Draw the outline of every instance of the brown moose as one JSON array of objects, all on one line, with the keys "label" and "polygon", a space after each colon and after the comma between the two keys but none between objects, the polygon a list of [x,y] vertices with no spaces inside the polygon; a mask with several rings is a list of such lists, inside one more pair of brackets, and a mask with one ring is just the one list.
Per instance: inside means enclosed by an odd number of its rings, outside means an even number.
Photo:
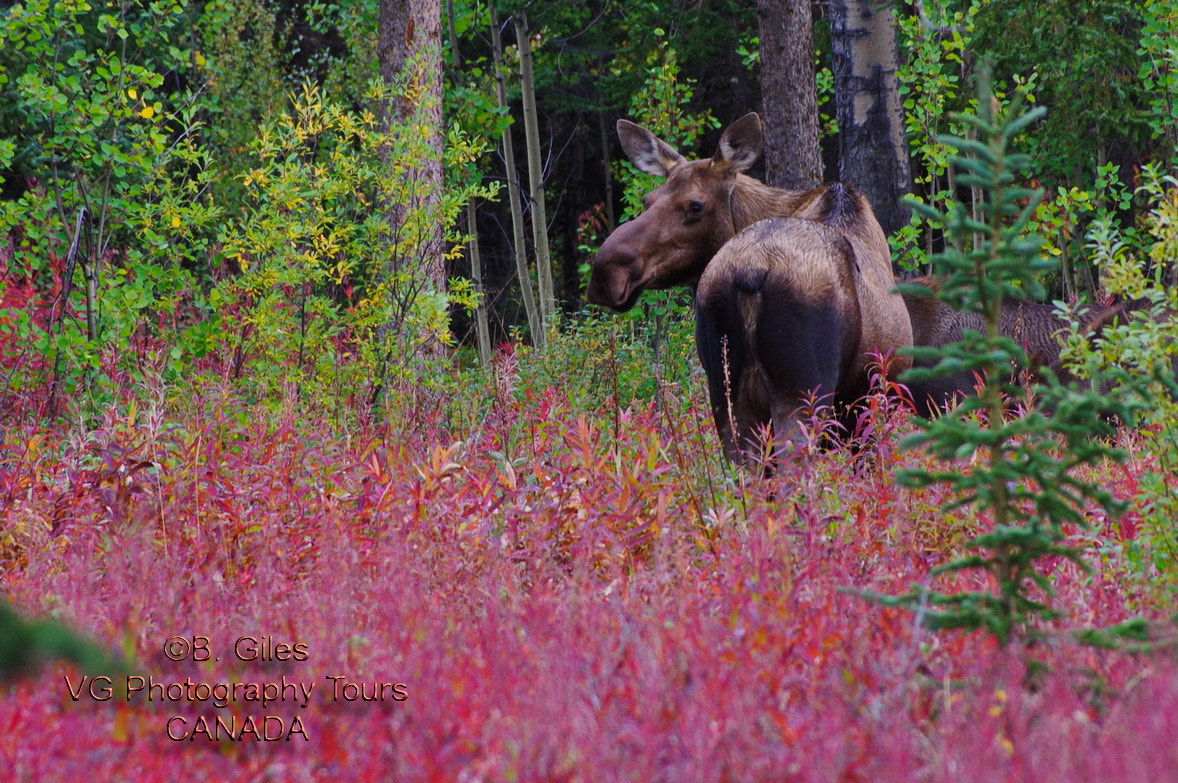
[{"label": "brown moose", "polygon": [[[1008,297],[1002,304],[999,332],[1010,338],[1025,351],[1032,371],[1043,366],[1060,372],[1060,344],[1054,335],[1067,324],[1052,305]],[[962,313],[935,299],[907,294],[903,297],[911,320],[915,346],[943,347],[961,340],[966,329],[982,332],[985,327],[981,315]],[[918,413],[925,415],[947,407],[954,398],[973,393],[979,380],[970,372],[959,372],[954,374],[928,380],[908,382],[908,387]],[[906,282],[926,286],[935,291],[939,282],[933,277],[923,277]],[[932,366],[930,362],[916,361],[913,366],[922,367]]]},{"label": "brown moose", "polygon": [[832,396],[837,403],[852,403],[868,389],[868,368],[874,354],[887,355],[912,344],[912,329],[903,298],[891,291],[895,283],[887,240],[867,201],[851,187],[834,184],[803,192],[772,188],[744,174],[762,153],[762,121],[751,113],[725,129],[713,158],[690,161],[643,127],[623,120],[617,126],[623,149],[638,169],[666,180],[646,197],[644,213],[615,230],[603,243],[593,264],[586,295],[590,302],[620,310],[631,309],[644,289],[697,284],[697,345],[707,378],[714,419],[727,453],[737,460],[770,423],[776,444],[797,437],[796,411],[811,392]]},{"label": "brown moose", "polygon": [[[796,407],[809,390],[831,392],[839,403],[851,403],[867,389],[867,364],[875,351],[883,354],[907,345],[941,347],[960,340],[965,328],[982,330],[980,316],[963,314],[934,299],[891,294],[893,279],[887,242],[867,202],[850,187],[834,184],[804,192],[773,189],[743,174],[760,154],[762,141],[760,119],[752,113],[727,128],[712,159],[689,161],[644,128],[623,120],[617,124],[624,150],[639,169],[667,179],[646,197],[646,211],[608,236],[594,262],[586,297],[593,303],[624,311],[632,307],[643,290],[678,285],[697,286],[697,343],[707,376],[715,421],[728,454],[739,459],[763,426],[772,422],[778,443],[796,434]],[[1066,324],[1051,305],[1010,298],[1004,303],[1000,331],[1024,347],[1033,369],[1049,367],[1067,381],[1056,335]],[[977,379],[965,373],[909,384],[918,412],[927,414],[974,390]],[[1123,319],[1139,317],[1140,302],[1092,308],[1081,314],[1081,325],[1091,338]],[[935,288],[935,279],[917,281]]]},{"label": "brown moose", "polygon": [[[1049,368],[1066,384],[1075,378],[1062,364],[1059,334],[1069,324],[1050,304],[1009,297],[1004,300],[1000,315],[999,331],[1023,348],[1027,356],[1032,381],[1038,381],[1041,368]],[[984,331],[981,315],[962,313],[935,299],[905,294],[904,298],[911,320],[915,346],[942,347],[961,340],[965,329]],[[908,384],[917,412],[926,415],[945,408],[954,399],[974,392],[978,381],[971,373],[959,372],[948,376]],[[1092,305],[1080,310],[1078,316],[1081,332],[1089,339],[1096,339],[1107,329],[1142,316],[1149,304],[1144,301],[1130,301],[1107,305]],[[930,276],[907,281],[936,290],[938,281]],[[931,363],[917,361],[913,366],[926,367]],[[1178,372],[1178,359],[1174,368]]]}]

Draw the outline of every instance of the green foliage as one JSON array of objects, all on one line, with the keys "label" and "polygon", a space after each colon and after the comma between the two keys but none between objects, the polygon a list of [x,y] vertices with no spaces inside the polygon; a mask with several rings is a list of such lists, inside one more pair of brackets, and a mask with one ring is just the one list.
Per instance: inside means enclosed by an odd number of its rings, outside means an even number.
[{"label": "green foliage", "polygon": [[[1132,422],[1140,401],[1106,399],[1095,389],[1084,392],[1067,388],[1049,373],[1045,383],[1035,389],[1042,406],[1009,418],[1005,412],[1006,398],[1019,396],[1021,388],[1011,381],[1028,371],[1028,357],[1017,343],[999,332],[1004,298],[1041,292],[1036,276],[1055,263],[1041,254],[1042,240],[1026,231],[1043,193],[1016,186],[1016,176],[1030,164],[1027,156],[1010,151],[1016,136],[1045,113],[1042,108],[1025,111],[1021,94],[1004,107],[993,97],[987,73],[979,79],[978,114],[960,114],[954,119],[975,130],[976,140],[943,136],[942,141],[961,151],[950,159],[961,184],[978,188],[983,196],[979,218],[959,204],[947,214],[915,201],[913,207],[945,229],[950,242],[933,267],[943,280],[935,297],[961,312],[980,315],[985,331],[965,330],[962,341],[944,348],[914,349],[915,356],[939,361],[932,369],[911,371],[908,379],[940,376],[961,371],[974,372],[986,379],[980,392],[941,417],[917,422],[922,432],[905,440],[903,447],[924,447],[946,463],[942,468],[902,471],[899,481],[911,487],[947,486],[957,498],[945,510],[967,505],[976,508],[990,528],[967,544],[975,552],[936,569],[935,574],[978,570],[989,577],[996,592],[933,593],[924,588],[884,602],[916,609],[928,628],[986,629],[1002,643],[1032,631],[1034,622],[1057,616],[1048,603],[1052,586],[1039,569],[1044,560],[1060,557],[1081,563],[1079,550],[1064,544],[1064,524],[1084,525],[1088,504],[1094,503],[1112,516],[1124,509],[1107,491],[1085,479],[1082,467],[1125,458],[1105,441],[1114,432],[1109,416]],[[912,292],[932,293],[915,285]]]},{"label": "green foliage", "polygon": [[[559,388],[577,410],[612,410],[625,409],[636,403],[658,399],[666,386],[687,390],[697,383],[693,320],[685,318],[650,318],[638,321],[628,321],[611,314],[590,314],[554,336],[542,352],[527,354],[527,365],[521,372],[525,387],[538,394],[549,388]],[[678,397],[683,404],[688,403],[686,397]]]},{"label": "green foliage", "polygon": [[65,626],[49,621],[28,622],[19,617],[6,603],[0,603],[0,683],[28,673],[38,665],[57,659],[73,662],[86,671],[111,675],[113,666],[108,655],[94,644],[82,638]]},{"label": "green foliage", "polygon": [[215,0],[206,4],[198,20],[196,30],[201,45],[193,57],[193,70],[204,77],[207,87],[201,101],[201,108],[208,125],[205,141],[218,159],[226,162],[225,176],[218,178],[214,190],[217,203],[237,206],[242,197],[242,172],[248,158],[243,154],[255,137],[262,121],[285,108],[287,90],[283,78],[283,54],[279,48],[279,30],[272,4],[261,0]]},{"label": "green foliage", "polygon": [[[646,57],[645,82],[632,96],[629,106],[630,119],[642,125],[676,149],[691,150],[707,130],[719,127],[719,122],[707,111],[695,116],[688,111],[693,95],[693,81],[680,79],[679,54],[663,32],[658,30],[658,45]],[[617,176],[624,186],[625,217],[629,217],[642,212],[644,195],[658,185],[658,179],[640,172],[628,161],[618,161]]]},{"label": "green foliage", "polygon": [[1146,0],[1140,6],[1142,21],[1141,38],[1137,53],[1141,63],[1137,75],[1149,97],[1150,109],[1147,118],[1153,139],[1162,141],[1162,153],[1169,156],[1168,163],[1171,172],[1178,172],[1178,6],[1167,0]]},{"label": "green foliage", "polygon": [[[471,308],[475,303],[468,281],[453,281],[449,292],[431,290],[418,255],[433,227],[440,223],[451,230],[460,209],[470,197],[493,197],[494,191],[470,182],[447,187],[436,210],[421,205],[407,210],[394,236],[384,208],[391,203],[420,205],[422,183],[414,177],[415,163],[431,155],[425,121],[428,98],[424,90],[414,95],[415,112],[387,126],[372,111],[356,112],[331,99],[312,84],[292,98],[292,108],[265,122],[250,149],[255,161],[244,176],[246,213],[227,224],[220,238],[222,256],[241,270],[216,288],[211,299],[218,311],[222,346],[254,357],[248,378],[263,388],[370,389],[380,379],[414,371],[413,360],[431,345],[450,342],[448,306]],[[446,143],[446,168],[462,171],[486,149],[454,129]],[[388,99],[389,89],[374,81],[367,96],[374,105]],[[416,89],[416,81],[406,77],[401,89]],[[453,247],[461,240],[452,231],[446,236]]]},{"label": "green foliage", "polygon": [[1059,260],[1062,292],[1065,299],[1072,299],[1082,291],[1094,291],[1096,287],[1093,269],[1085,252],[1084,229],[1099,214],[1108,214],[1107,210],[1125,212],[1131,208],[1132,192],[1120,179],[1118,166],[1110,163],[1098,168],[1095,184],[1089,188],[1056,186],[1054,197],[1042,201],[1036,209],[1029,227],[1046,239],[1045,251]]},{"label": "green foliage", "polygon": [[[104,353],[151,333],[164,313],[174,314],[195,288],[194,272],[203,268],[219,211],[206,197],[213,175],[209,156],[197,141],[198,123],[193,94],[165,84],[165,74],[184,67],[195,54],[179,47],[189,17],[178,3],[107,3],[100,12],[86,2],[35,1],[12,7],[0,20],[0,50],[5,51],[0,86],[12,99],[2,130],[11,136],[0,147],[13,153],[23,172],[40,184],[17,201],[0,203],[0,231],[13,240],[15,268],[36,279],[61,275],[62,305],[46,324],[23,312],[10,314],[15,341],[29,347],[42,361],[24,365],[25,376],[14,380],[19,387],[51,382],[50,412],[58,392],[72,397],[84,392],[93,411],[106,400],[106,376],[100,371]],[[135,354],[119,351],[119,361],[135,361]]]},{"label": "green foliage", "polygon": [[[1152,159],[1171,165],[1176,155],[1176,83],[1173,79],[1178,21],[1171,3],[1098,0],[1029,4],[1013,0],[929,0],[919,5],[917,14],[898,16],[901,49],[908,54],[899,71],[910,150],[919,163],[913,175],[921,199],[938,210],[949,211],[956,200],[978,201],[978,192],[958,187],[948,163],[949,149],[937,139],[940,134],[969,137],[971,129],[954,125],[950,112],[977,109],[970,94],[960,88],[974,77],[980,56],[993,55],[995,94],[1002,100],[1005,86],[1026,92],[1029,100],[1053,107],[1043,131],[1025,142],[1035,150],[1028,176],[1047,185],[1049,196],[1034,217],[1032,227],[1044,234],[1049,252],[1061,261],[1057,275],[1043,281],[1068,299],[1094,287],[1094,274],[1085,259],[1084,238],[1089,223],[1102,209],[1116,207],[1122,215],[1133,208],[1130,189],[1120,182],[1139,162]],[[901,268],[915,270],[940,247],[944,236],[919,214],[891,240]]]},{"label": "green foliage", "polygon": [[289,20],[289,26],[281,31],[288,38],[288,55],[291,60],[288,79],[299,82],[314,81],[321,84],[327,93],[339,100],[360,98],[366,85],[378,76],[376,52],[377,0],[350,0],[346,2],[318,0],[307,0],[291,10],[302,18]]},{"label": "green foliage", "polygon": [[956,10],[951,0],[932,0],[923,3],[926,17],[897,15],[898,32],[902,45],[908,56],[897,72],[904,109],[904,119],[911,152],[921,165],[914,176],[917,183],[927,185],[947,172],[951,148],[937,139],[947,128],[946,112],[954,107],[966,69],[966,44],[978,11],[985,0],[974,0],[963,10]]},{"label": "green foliage", "polygon": [[[973,76],[972,41],[978,16],[991,0],[930,0],[921,5],[922,15],[897,17],[900,47],[909,54],[898,70],[899,89],[903,102],[905,129],[911,154],[917,163],[913,177],[922,201],[937,210],[949,212],[962,198],[950,162],[954,149],[944,138],[971,137],[972,129],[953,120],[953,110],[977,110],[975,97],[960,88]],[[923,271],[920,266],[932,257],[936,244],[944,239],[939,226],[930,225],[924,214],[918,210],[913,212],[911,222],[890,238],[897,264],[904,270]],[[1020,73],[1011,74],[1011,82],[1029,99],[1033,98],[1036,75],[1031,70],[1026,77]],[[994,86],[995,97],[1002,101],[1006,96],[1000,83]]]},{"label": "green foliage", "polygon": [[1168,603],[1178,591],[1178,539],[1173,522],[1178,515],[1178,496],[1173,483],[1178,471],[1178,391],[1173,374],[1178,364],[1178,323],[1172,316],[1178,312],[1178,289],[1172,283],[1178,260],[1178,180],[1162,174],[1158,166],[1146,166],[1139,189],[1151,206],[1143,221],[1144,236],[1129,236],[1105,212],[1094,220],[1088,232],[1089,248],[1105,291],[1131,304],[1136,313],[1092,335],[1074,326],[1061,354],[1078,378],[1097,378],[1117,367],[1149,382],[1140,389],[1122,389],[1120,394],[1140,393],[1144,407],[1138,437],[1147,468],[1139,478],[1134,505],[1141,513],[1140,533],[1129,547],[1147,582],[1166,593]]},{"label": "green foliage", "polygon": [[[493,62],[486,56],[472,56],[470,52],[463,51],[457,52],[451,51],[448,56],[447,81],[445,92],[444,112],[449,124],[460,128],[474,138],[499,139],[512,122],[507,110],[498,104]],[[490,23],[488,7],[477,4],[468,5],[452,4],[453,24],[456,36],[469,35],[476,31],[485,31]],[[461,70],[454,65],[457,59],[463,61]],[[506,83],[515,84],[514,79],[509,78]]]},{"label": "green foliage", "polygon": [[[0,162],[33,179],[33,188],[17,201],[0,202],[0,230],[13,248],[9,272],[63,299],[56,304],[22,294],[0,318],[15,367],[4,379],[11,389],[49,388],[47,414],[63,399],[98,412],[111,397],[112,369],[157,373],[167,382],[192,372],[203,358],[222,349],[231,375],[247,378],[261,394],[288,389],[361,390],[374,379],[407,372],[424,343],[449,342],[449,307],[472,308],[476,298],[468,280],[455,279],[448,292],[428,290],[418,272],[422,238],[442,224],[454,249],[465,239],[452,233],[456,213],[469,197],[491,197],[476,168],[487,147],[476,135],[452,128],[446,148],[446,187],[437,211],[412,210],[391,237],[385,207],[409,201],[416,187],[412,166],[427,156],[423,95],[408,94],[419,112],[392,128],[378,128],[374,113],[342,108],[386,101],[391,89],[355,85],[328,100],[324,88],[307,87],[290,112],[285,84],[293,53],[281,48],[293,20],[279,21],[273,6],[260,0],[220,0],[193,11],[179,3],[57,3],[42,0],[14,7],[0,18],[0,88],[7,96],[0,118]],[[370,37],[358,28],[369,6],[332,6],[319,23],[350,42],[323,78],[329,82],[358,60],[372,64]],[[312,57],[302,65],[312,71],[324,64]],[[414,90],[408,79],[391,90]]]},{"label": "green foliage", "polygon": [[[1043,173],[1057,180],[1090,178],[1117,146],[1146,153],[1141,157],[1152,158],[1147,110],[1156,96],[1138,75],[1143,62],[1139,44],[1143,18],[1143,4],[1137,0],[1054,0],[1032,3],[1015,0],[988,0],[978,14],[972,48],[994,55],[996,69],[1003,74],[1035,74],[1039,100],[1053,108],[1034,144],[1037,163]],[[1165,15],[1158,7],[1153,12],[1157,19]],[[1165,46],[1173,48],[1173,37]]]},{"label": "green foliage", "polygon": [[[554,99],[563,110],[582,113],[586,107],[582,92],[588,92],[599,107],[609,113],[624,112],[648,78],[646,62],[649,56],[668,40],[673,41],[683,79],[702,87],[696,92],[709,97],[710,106],[723,101],[729,91],[725,79],[717,85],[714,78],[726,69],[740,69],[742,58],[736,49],[757,26],[755,4],[732,0],[692,5],[656,2],[604,5],[605,15],[592,4],[552,3],[549,9],[528,10],[536,26],[546,26],[549,38],[567,37],[572,46],[550,48],[560,56],[549,63],[566,76],[576,70],[569,58],[578,52],[585,52],[589,59],[581,70],[586,82],[581,89],[568,95],[566,90],[554,90]],[[734,117],[752,107],[732,106]],[[699,101],[691,110],[700,111]]]},{"label": "green foliage", "polygon": [[[19,53],[0,75],[15,97],[19,127],[5,131],[18,134],[15,143],[35,166],[33,173],[45,179],[61,214],[71,216],[76,208],[84,205],[98,218],[138,196],[147,195],[161,165],[195,161],[177,159],[172,144],[187,142],[195,124],[188,107],[188,96],[164,91],[164,73],[187,64],[191,54],[173,45],[187,19],[181,6],[170,3],[122,4],[114,14],[94,14],[88,2],[58,3],[41,0],[12,8],[0,23],[0,45]],[[104,252],[110,244],[110,232],[125,231],[128,221],[115,219],[97,238],[97,252]]]},{"label": "green foliage", "polygon": [[[16,147],[15,142],[9,139],[0,139],[0,172],[8,168],[12,163],[15,153]],[[4,184],[5,178],[0,175],[0,185]]]}]

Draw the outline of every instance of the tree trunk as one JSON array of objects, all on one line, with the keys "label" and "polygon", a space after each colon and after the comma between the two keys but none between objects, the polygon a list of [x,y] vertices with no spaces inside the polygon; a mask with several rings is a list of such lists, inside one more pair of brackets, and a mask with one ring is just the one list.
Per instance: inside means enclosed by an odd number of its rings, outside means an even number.
[{"label": "tree trunk", "polygon": [[[378,0],[378,23],[377,58],[382,81],[391,87],[403,84],[408,79],[407,89],[394,91],[385,110],[386,128],[390,129],[413,118],[427,133],[428,154],[415,161],[416,170],[406,176],[411,184],[404,198],[395,198],[386,206],[390,225],[394,238],[404,239],[405,226],[412,224],[426,226],[417,239],[416,259],[420,264],[424,281],[436,291],[444,291],[446,285],[443,227],[440,217],[443,188],[443,151],[441,29],[441,0]],[[431,217],[424,221],[410,221],[410,216],[416,209]],[[395,253],[390,262],[394,266],[408,260]]]},{"label": "tree trunk", "polygon": [[[510,210],[512,222],[514,250],[518,277],[525,310],[534,346],[543,345],[545,336],[542,321],[536,306],[527,260],[518,174],[515,160],[511,130],[509,126],[504,131],[502,142]],[[502,47],[499,21],[495,6],[490,4],[490,20],[493,62],[496,79],[497,102],[501,108],[508,107],[504,70],[502,59]]]},{"label": "tree trunk", "polygon": [[616,219],[614,203],[613,176],[610,154],[610,142],[604,113],[598,112],[600,143],[602,154],[603,176],[605,187],[605,202],[606,228],[608,232],[612,232],[616,226]]},{"label": "tree trunk", "polygon": [[820,147],[810,0],[757,0],[761,53],[761,84],[765,131],[766,182],[772,186],[793,189],[808,189],[823,183],[823,169]]},{"label": "tree trunk", "polygon": [[473,285],[478,298],[476,309],[476,337],[481,363],[485,366],[490,366],[492,352],[488,318],[488,307],[483,277],[477,222],[477,206],[473,200],[467,203],[466,228],[469,236],[468,247]]},{"label": "tree trunk", "polygon": [[547,216],[540,145],[531,44],[526,12],[521,9],[515,17],[515,28],[519,53],[523,117],[524,121],[529,183],[529,197],[532,214],[532,232],[536,259],[539,309],[543,330],[551,328],[555,314],[555,295],[547,230]]},{"label": "tree trunk", "polygon": [[829,7],[832,31],[833,67],[836,97],[836,113],[839,131],[839,179],[858,187],[869,200],[885,232],[890,234],[908,223],[910,212],[899,200],[912,190],[911,174],[904,134],[903,111],[896,74],[898,59],[893,7],[889,5],[880,6],[872,0],[830,0]]}]

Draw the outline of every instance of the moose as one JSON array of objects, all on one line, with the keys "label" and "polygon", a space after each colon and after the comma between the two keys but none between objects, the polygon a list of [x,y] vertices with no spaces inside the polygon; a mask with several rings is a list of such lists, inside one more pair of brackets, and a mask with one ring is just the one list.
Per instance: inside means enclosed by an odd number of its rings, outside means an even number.
[{"label": "moose", "polygon": [[[1025,350],[1032,371],[1046,367],[1058,373],[1062,370],[1060,359],[1060,346],[1054,335],[1067,324],[1052,305],[1008,297],[1004,301],[1000,316],[999,332],[1013,340]],[[943,347],[961,340],[966,329],[984,331],[984,322],[979,314],[964,314],[933,298],[903,294],[911,320],[915,345],[926,347]],[[917,412],[925,416],[945,408],[956,398],[973,392],[978,380],[970,373],[963,371],[936,378],[909,382],[908,387]],[[907,281],[936,291],[939,282],[936,278],[929,276]],[[1105,307],[1097,310],[1091,309],[1081,315],[1082,324],[1095,320],[1103,315]],[[933,363],[915,361],[913,366],[928,367]]]},{"label": "moose", "polygon": [[[891,293],[895,284],[887,241],[866,200],[849,185],[831,184],[808,191],[776,190],[744,174],[761,154],[762,138],[760,119],[752,113],[725,129],[713,158],[691,162],[643,127],[621,119],[617,128],[625,152],[640,170],[666,179],[645,198],[646,211],[609,235],[594,260],[586,294],[589,302],[622,311],[632,308],[643,290],[688,285],[696,288],[696,335],[716,425],[727,454],[738,462],[768,424],[778,445],[797,437],[796,411],[812,390],[829,394],[844,410],[868,389],[870,361],[909,345],[941,347],[959,340],[965,329],[982,329],[979,317],[961,314],[936,299]],[[1019,299],[1005,301],[1000,330],[1025,348],[1033,366],[1062,371],[1056,334],[1066,324],[1050,305]],[[917,412],[927,415],[945,407],[954,397],[972,393],[977,379],[965,372],[908,384]],[[1086,333],[1093,337],[1120,319],[1133,316],[1133,305],[1091,308],[1080,317]],[[935,278],[914,281],[936,288]],[[901,357],[890,369],[907,366]]]},{"label": "moose", "polygon": [[[607,236],[592,264],[586,295],[589,302],[622,311],[632,308],[643,290],[683,285],[696,286],[696,344],[706,374],[714,420],[728,456],[740,463],[765,426],[771,426],[775,449],[799,437],[797,411],[812,392],[828,395],[839,405],[850,404],[867,392],[873,356],[894,356],[899,349],[912,345],[912,327],[904,299],[892,291],[895,284],[888,244],[867,200],[850,185],[828,184],[806,192],[773,188],[745,174],[761,154],[764,137],[760,117],[752,112],[726,128],[712,158],[690,161],[644,127],[620,119],[617,128],[624,151],[638,169],[665,181],[645,197],[645,211]],[[892,369],[901,369],[907,361],[897,357]]]},{"label": "moose", "polygon": [[[999,331],[1022,347],[1027,356],[1032,381],[1040,379],[1042,368],[1049,368],[1064,384],[1076,380],[1061,361],[1061,345],[1056,335],[1069,324],[1053,305],[1007,296],[1001,309]],[[915,346],[942,347],[961,340],[965,329],[984,331],[981,315],[962,313],[935,299],[904,294],[905,303],[910,315]],[[973,392],[978,380],[968,372],[958,372],[947,376],[907,383],[917,412],[926,416],[946,408],[953,399]],[[1088,340],[1095,340],[1118,325],[1149,316],[1149,300],[1131,300],[1102,305],[1088,305],[1077,312],[1081,334]],[[939,281],[932,277],[922,277],[907,282],[936,290]],[[1172,361],[1172,370],[1178,375],[1178,357]],[[915,361],[914,366],[927,367],[929,363]]]}]

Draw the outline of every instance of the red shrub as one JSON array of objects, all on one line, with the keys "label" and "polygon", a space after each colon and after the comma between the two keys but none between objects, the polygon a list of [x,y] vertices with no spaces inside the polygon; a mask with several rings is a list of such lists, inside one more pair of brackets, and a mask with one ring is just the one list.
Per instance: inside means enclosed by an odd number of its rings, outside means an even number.
[{"label": "red shrub", "polygon": [[[210,415],[171,429],[116,415],[79,446],[57,448],[50,433],[7,432],[0,469],[4,593],[25,613],[55,614],[131,657],[128,673],[181,687],[282,684],[313,686],[307,707],[294,690],[268,706],[239,701],[222,708],[190,691],[104,700],[70,696],[82,674],[55,667],[0,694],[0,766],[14,779],[398,780],[651,781],[1161,780],[1178,768],[1178,672],[1170,661],[1094,651],[1062,641],[1027,652],[1039,670],[980,636],[931,636],[914,630],[912,616],[868,604],[846,588],[897,591],[923,579],[960,539],[930,535],[939,501],[893,486],[889,474],[905,456],[878,442],[865,457],[814,454],[805,468],[761,485],[712,478],[706,487],[694,471],[716,446],[652,407],[624,412],[617,435],[550,392],[519,405],[500,399],[482,427],[453,440],[386,428],[337,435],[326,422],[288,414],[257,422],[242,403],[195,394],[189,405]],[[1117,561],[1106,558],[1094,576],[1063,568],[1055,576],[1060,604],[1082,623],[1109,624],[1129,615]],[[275,742],[168,738],[252,716],[264,732],[268,714],[288,733],[297,717],[304,731]],[[867,423],[891,437],[894,413],[876,407]],[[1121,540],[1124,528],[1111,523],[1087,535]],[[190,660],[207,646],[209,661]]]}]

